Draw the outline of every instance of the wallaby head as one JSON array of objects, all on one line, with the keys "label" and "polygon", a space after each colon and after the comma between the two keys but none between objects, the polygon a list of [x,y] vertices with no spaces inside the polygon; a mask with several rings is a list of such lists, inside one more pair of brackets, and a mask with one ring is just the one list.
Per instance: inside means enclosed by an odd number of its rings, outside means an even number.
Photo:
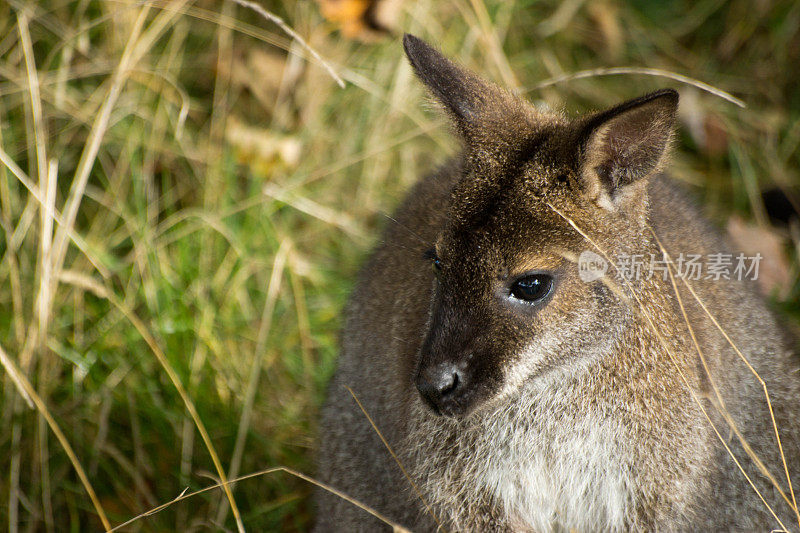
[{"label": "wallaby head", "polygon": [[679,98],[675,90],[662,90],[573,121],[547,113],[458,66],[416,37],[405,35],[404,46],[414,70],[451,117],[464,144],[462,176],[454,188],[446,220],[427,256],[436,275],[428,329],[419,356],[415,382],[420,394],[436,413],[459,417],[514,393],[525,381],[552,370],[572,368],[593,352],[591,343],[609,342],[598,338],[597,331],[616,331],[624,327],[626,306],[607,306],[612,295],[604,285],[581,282],[574,255],[590,247],[569,220],[590,231],[597,244],[612,253],[639,248],[650,238],[645,219],[647,203],[646,181],[663,163],[672,132]]}]

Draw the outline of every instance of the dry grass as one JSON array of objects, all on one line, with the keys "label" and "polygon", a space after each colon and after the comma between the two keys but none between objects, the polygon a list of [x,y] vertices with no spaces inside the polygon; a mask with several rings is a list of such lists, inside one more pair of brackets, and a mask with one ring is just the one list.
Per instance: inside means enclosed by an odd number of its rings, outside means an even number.
[{"label": "dry grass", "polygon": [[[425,98],[392,37],[366,44],[346,40],[311,2],[261,2],[269,22],[242,1],[12,0],[0,7],[0,253],[0,360],[4,369],[1,426],[0,520],[8,530],[83,531],[120,524],[168,502],[123,530],[201,529],[302,530],[310,525],[309,484],[315,438],[314,419],[335,360],[339,314],[359,264],[406,188],[453,150],[453,142],[438,115],[425,109]],[[733,212],[767,226],[759,191],[775,185],[795,194],[800,184],[800,85],[793,66],[800,60],[800,7],[792,2],[700,1],[687,11],[678,3],[425,1],[401,3],[399,27],[432,40],[468,65],[513,88],[536,87],[527,93],[531,100],[571,112],[604,106],[668,84],[683,90],[683,126],[674,163],[675,176],[690,185],[720,223]],[[775,302],[791,321],[800,318],[800,229],[783,230],[793,243],[790,285]],[[684,83],[701,80],[747,104],[746,110]],[[300,476],[240,475],[273,472],[279,465]]]}]

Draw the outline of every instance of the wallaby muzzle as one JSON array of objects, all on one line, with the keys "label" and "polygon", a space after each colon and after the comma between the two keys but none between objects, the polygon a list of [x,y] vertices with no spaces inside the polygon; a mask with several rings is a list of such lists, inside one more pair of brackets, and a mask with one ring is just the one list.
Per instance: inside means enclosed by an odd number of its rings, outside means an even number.
[{"label": "wallaby muzzle", "polygon": [[442,363],[421,368],[416,379],[416,386],[422,397],[431,407],[435,413],[450,416],[458,416],[464,414],[468,406],[468,393],[470,385],[468,375],[462,365],[451,363]]},{"label": "wallaby muzzle", "polygon": [[463,417],[471,412],[490,395],[491,373],[489,368],[492,358],[481,346],[480,340],[483,336],[479,322],[473,317],[460,316],[443,306],[435,311],[429,332],[421,348],[415,381],[416,386],[423,399],[436,414],[453,417]]}]

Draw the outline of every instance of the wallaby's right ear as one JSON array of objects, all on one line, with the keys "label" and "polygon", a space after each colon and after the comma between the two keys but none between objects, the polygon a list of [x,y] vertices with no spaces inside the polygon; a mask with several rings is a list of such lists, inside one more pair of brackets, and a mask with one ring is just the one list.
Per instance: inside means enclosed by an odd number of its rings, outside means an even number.
[{"label": "wallaby's right ear", "polygon": [[581,181],[586,191],[600,205],[612,211],[631,200],[630,195],[645,178],[659,169],[664,159],[673,130],[678,104],[678,93],[670,89],[665,89],[624,103],[588,118],[581,124]]},{"label": "wallaby's right ear", "polygon": [[497,87],[451,61],[427,43],[412,35],[405,34],[403,40],[405,51],[414,71],[453,118],[460,133],[469,141],[474,128],[480,122],[490,105],[496,105],[509,99],[509,95]]}]

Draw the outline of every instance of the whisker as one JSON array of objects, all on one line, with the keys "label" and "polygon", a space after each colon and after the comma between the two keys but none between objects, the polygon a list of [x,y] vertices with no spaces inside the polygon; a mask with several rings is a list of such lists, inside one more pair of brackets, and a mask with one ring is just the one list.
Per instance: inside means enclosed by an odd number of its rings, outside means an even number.
[{"label": "whisker", "polygon": [[410,234],[417,238],[421,242],[428,246],[431,244],[419,235],[415,232],[406,226],[402,224],[396,219],[385,212],[381,212],[380,214],[393,222],[398,226],[406,230]]}]

